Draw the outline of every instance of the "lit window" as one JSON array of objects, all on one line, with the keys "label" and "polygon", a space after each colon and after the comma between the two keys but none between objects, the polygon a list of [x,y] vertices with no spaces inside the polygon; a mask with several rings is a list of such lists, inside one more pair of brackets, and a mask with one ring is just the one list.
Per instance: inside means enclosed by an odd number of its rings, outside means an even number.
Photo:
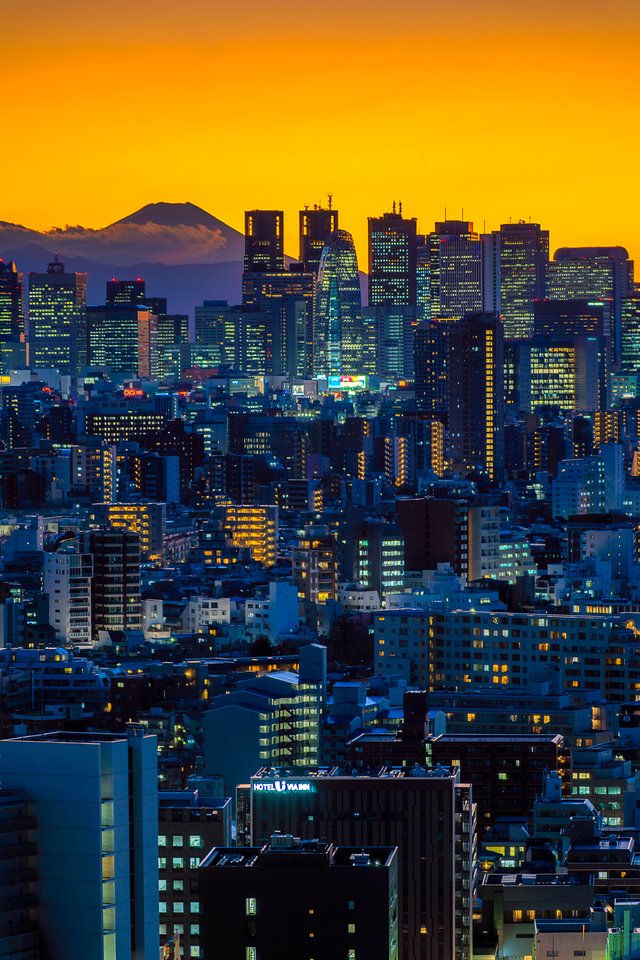
[{"label": "lit window", "polygon": [[245,903],[245,912],[246,916],[255,916],[257,912],[257,902],[255,898],[246,898]]}]

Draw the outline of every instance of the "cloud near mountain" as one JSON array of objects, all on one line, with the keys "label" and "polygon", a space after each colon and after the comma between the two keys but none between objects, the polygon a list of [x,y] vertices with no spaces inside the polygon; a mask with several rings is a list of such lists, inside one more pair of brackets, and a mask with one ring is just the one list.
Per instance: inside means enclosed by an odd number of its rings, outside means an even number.
[{"label": "cloud near mountain", "polygon": [[174,265],[216,263],[241,259],[243,254],[243,235],[192,204],[151,204],[128,217],[100,229],[73,226],[57,227],[41,232],[19,225],[0,221],[0,250],[18,249],[34,244],[53,251],[62,257],[75,258],[79,257],[117,266],[126,266],[134,262],[163,263]]}]

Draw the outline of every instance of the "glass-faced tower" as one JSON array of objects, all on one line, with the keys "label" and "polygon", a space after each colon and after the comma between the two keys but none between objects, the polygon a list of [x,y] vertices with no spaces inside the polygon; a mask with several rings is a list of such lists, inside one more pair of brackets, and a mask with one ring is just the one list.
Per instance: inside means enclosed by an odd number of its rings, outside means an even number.
[{"label": "glass-faced tower", "polygon": [[322,252],[317,278],[314,347],[314,372],[315,376],[361,373],[361,294],[356,251],[351,234],[343,230],[336,230],[329,237]]}]

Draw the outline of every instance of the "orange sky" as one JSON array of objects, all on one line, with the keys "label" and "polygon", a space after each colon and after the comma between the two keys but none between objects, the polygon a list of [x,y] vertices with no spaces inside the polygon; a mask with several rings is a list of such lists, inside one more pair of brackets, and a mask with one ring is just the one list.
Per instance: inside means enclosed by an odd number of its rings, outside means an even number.
[{"label": "orange sky", "polygon": [[0,218],[39,228],[73,223],[100,227],[151,201],[192,201],[240,229],[244,207],[283,207],[287,214],[288,251],[297,254],[297,209],[333,194],[343,227],[354,232],[362,267],[366,268],[366,216],[387,210],[395,196],[426,231],[445,209],[491,228],[510,218],[534,218],[550,229],[552,250],[563,244],[622,243],[640,261],[637,96],[640,78],[640,4],[635,0],[533,0],[525,10],[520,0],[394,0],[320,0],[316,3],[274,4],[253,0],[223,5],[206,0],[115,0],[109,5],[68,0],[63,7],[39,0],[24,0],[3,23],[0,33],[0,88],[3,94],[3,136],[0,142]]}]

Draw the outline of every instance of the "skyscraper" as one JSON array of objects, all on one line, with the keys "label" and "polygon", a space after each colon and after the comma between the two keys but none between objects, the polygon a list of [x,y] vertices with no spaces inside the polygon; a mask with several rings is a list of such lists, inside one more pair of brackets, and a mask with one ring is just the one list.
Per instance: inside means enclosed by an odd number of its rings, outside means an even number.
[{"label": "skyscraper", "polygon": [[338,211],[333,209],[330,202],[328,210],[320,206],[299,211],[299,259],[303,266],[305,272],[317,273],[320,265],[320,260],[324,246],[331,234],[338,229]]},{"label": "skyscraper", "polygon": [[620,367],[623,374],[640,375],[640,292],[630,293],[622,299],[621,314],[621,362]]},{"label": "skyscraper", "polygon": [[89,349],[87,362],[92,365],[108,367],[113,374],[133,377],[150,375],[151,352],[155,347],[157,319],[147,306],[131,303],[119,302],[96,307],[91,306],[86,309],[86,325],[88,333]]},{"label": "skyscraper", "polygon": [[416,400],[420,409],[447,423],[449,404],[449,333],[455,321],[454,318],[438,317],[431,320],[424,320],[416,327],[414,339],[414,359]]},{"label": "skyscraper", "polygon": [[449,426],[451,454],[455,460],[465,465],[467,469],[484,471],[493,482],[499,482],[502,476],[504,463],[504,395],[503,372],[503,335],[501,319],[495,314],[478,313],[468,315],[453,324],[449,337]]},{"label": "skyscraper", "polygon": [[547,265],[547,295],[555,299],[583,299],[602,304],[604,309],[604,335],[611,337],[613,362],[619,363],[621,347],[622,302],[624,297],[633,292],[633,263],[629,258],[626,249],[619,247],[567,247],[556,250],[553,261]]},{"label": "skyscraper", "polygon": [[24,328],[24,275],[18,271],[14,261],[6,262],[0,258],[0,343],[17,342]]},{"label": "skyscraper", "polygon": [[370,217],[368,221],[369,263],[369,305],[374,306],[385,303],[390,303],[399,306],[416,306],[416,277],[417,223],[416,218],[408,219],[403,217],[401,203],[397,212],[394,200],[392,212],[385,213],[380,217]]},{"label": "skyscraper", "polygon": [[526,339],[532,335],[534,319],[534,301],[545,296],[545,271],[549,256],[549,233],[538,224],[519,221],[515,223],[503,224],[500,229],[485,237],[484,310],[500,313],[503,320],[505,339]]},{"label": "skyscraper", "polygon": [[314,352],[314,375],[343,373],[352,374],[361,372],[361,295],[356,252],[351,234],[343,230],[335,230],[329,237],[322,251],[316,285],[315,332],[313,340]]},{"label": "skyscraper", "polygon": [[444,317],[461,318],[466,313],[482,310],[483,249],[481,237],[474,231],[472,222],[448,220],[435,223],[435,229],[428,237],[429,255],[430,317]]},{"label": "skyscraper", "polygon": [[61,373],[75,375],[87,362],[86,309],[86,295],[87,273],[66,273],[64,264],[57,259],[48,266],[47,274],[29,273],[29,317],[28,334],[31,362],[35,366],[57,368]]},{"label": "skyscraper", "polygon": [[282,270],[276,272],[264,271],[243,274],[243,305],[257,308],[265,316],[266,360],[266,372],[271,374],[295,376],[305,376],[310,370],[313,339],[312,335],[315,286],[315,275],[292,269]]},{"label": "skyscraper", "polygon": [[119,280],[114,278],[106,283],[106,303],[111,305],[120,304],[143,304],[146,302],[145,297],[145,281],[139,277],[134,280]]},{"label": "skyscraper", "polygon": [[284,211],[260,210],[245,211],[245,244],[244,273],[267,272],[278,272],[284,270]]},{"label": "skyscraper", "polygon": [[238,365],[238,324],[227,301],[215,300],[204,300],[202,305],[195,306],[195,341],[198,346],[211,347],[211,366],[220,366],[227,365],[233,367]]}]

